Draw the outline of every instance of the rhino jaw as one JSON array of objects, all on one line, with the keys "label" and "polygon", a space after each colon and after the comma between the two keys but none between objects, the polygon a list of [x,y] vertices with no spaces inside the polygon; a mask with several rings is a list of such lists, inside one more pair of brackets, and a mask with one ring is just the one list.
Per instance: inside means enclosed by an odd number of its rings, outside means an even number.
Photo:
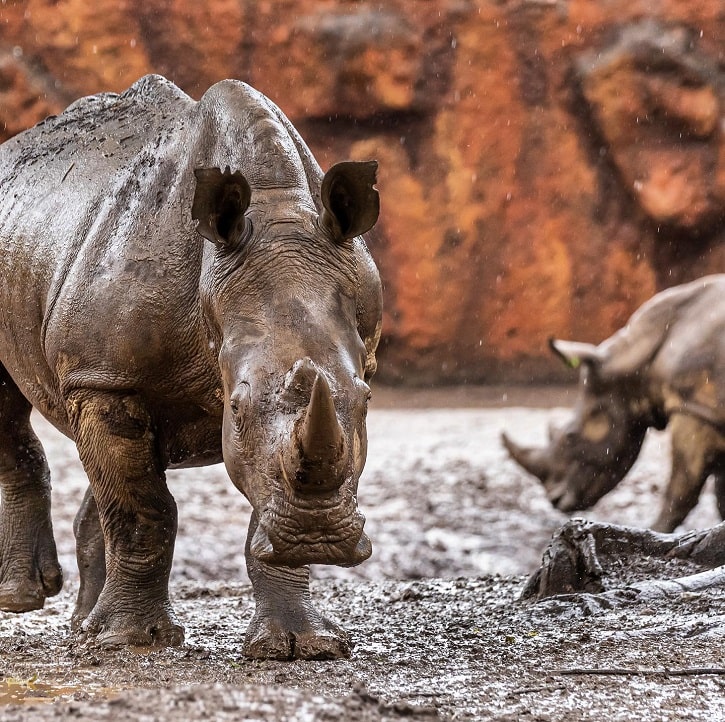
[{"label": "rhino jaw", "polygon": [[568,513],[585,510],[590,508],[592,504],[587,504],[584,500],[579,497],[565,480],[560,480],[556,484],[549,486],[546,491],[547,497],[554,508],[564,513]]},{"label": "rhino jaw", "polygon": [[[362,529],[363,516],[356,514],[361,521],[359,533],[356,542],[354,530],[347,538],[331,541],[323,539],[306,539],[303,533],[299,533],[299,542],[291,544],[260,520],[249,547],[251,555],[256,559],[269,565],[297,567],[312,564],[334,564],[347,567],[355,566],[369,558],[372,552],[372,542]],[[272,537],[277,542],[275,546]]]}]

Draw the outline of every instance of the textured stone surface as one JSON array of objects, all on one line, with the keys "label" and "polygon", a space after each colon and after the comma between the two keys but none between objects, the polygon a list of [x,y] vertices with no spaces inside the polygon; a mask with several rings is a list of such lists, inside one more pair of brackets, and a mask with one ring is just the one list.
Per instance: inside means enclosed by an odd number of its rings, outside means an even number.
[{"label": "textured stone surface", "polygon": [[723,102],[725,11],[720,0],[610,0],[604,4],[581,0],[392,0],[384,4],[362,0],[161,0],[151,3],[138,0],[4,0],[0,5],[0,138],[9,136],[82,94],[124,88],[145,72],[161,72],[195,97],[223,76],[245,79],[270,96],[294,121],[325,167],[342,158],[379,158],[382,215],[373,245],[386,285],[386,312],[380,375],[413,383],[476,380],[526,381],[564,375],[546,349],[550,335],[598,342],[612,333],[646,299],[664,287],[725,268],[725,154]]},{"label": "textured stone surface", "polygon": [[720,99],[715,85],[719,75],[713,59],[696,48],[693,31],[680,27],[668,28],[656,22],[646,21],[625,27],[619,39],[602,53],[593,50],[583,55],[579,64],[583,92],[623,183],[646,214],[656,223],[673,225],[685,231],[706,231],[709,225],[720,220],[725,210],[725,166],[725,157],[720,157],[722,144]]}]

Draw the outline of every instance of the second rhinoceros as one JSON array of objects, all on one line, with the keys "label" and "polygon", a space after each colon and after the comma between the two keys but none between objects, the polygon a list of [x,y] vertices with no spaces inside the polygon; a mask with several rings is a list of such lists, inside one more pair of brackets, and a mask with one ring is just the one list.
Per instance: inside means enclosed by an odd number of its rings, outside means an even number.
[{"label": "second rhinoceros", "polygon": [[171,611],[168,586],[177,522],[176,505],[165,484],[165,469],[224,462],[234,483],[254,507],[245,553],[257,604],[243,648],[250,657],[338,657],[350,651],[344,632],[314,609],[309,595],[308,563],[357,564],[372,552],[356,502],[356,489],[366,454],[365,417],[381,324],[381,283],[362,236],[379,216],[375,162],[342,162],[324,174],[288,120],[271,101],[242,82],[229,80],[213,85],[197,103],[161,76],[146,76],[123,93],[90,96],[0,146],[0,537],[0,609],[17,612],[41,607],[62,583],[50,521],[50,482],[44,452],[28,421],[34,406],[76,444],[91,485],[75,521],[81,585],[73,622],[105,644],[180,644],[184,633]]},{"label": "second rhinoceros", "polygon": [[552,432],[549,445],[544,448],[523,448],[503,434],[503,442],[514,459],[543,482],[549,500],[565,513],[589,508],[619,483],[637,459],[648,427],[671,430],[672,456],[671,475],[654,529],[665,532],[674,531],[696,504],[706,479],[713,475],[719,512],[725,519],[725,275],[712,275],[659,293],[643,305],[621,330],[599,345],[553,340],[550,347],[569,365],[580,370],[579,391],[573,419],[563,428]]}]

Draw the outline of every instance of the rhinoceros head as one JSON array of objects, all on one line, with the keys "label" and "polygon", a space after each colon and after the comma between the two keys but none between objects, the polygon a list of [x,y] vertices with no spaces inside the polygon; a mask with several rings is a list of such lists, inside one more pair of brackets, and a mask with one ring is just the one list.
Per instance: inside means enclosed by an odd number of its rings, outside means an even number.
[{"label": "rhinoceros head", "polygon": [[588,509],[619,483],[632,466],[640,451],[648,425],[647,419],[639,410],[632,393],[631,381],[625,376],[607,374],[603,367],[605,359],[601,347],[576,342],[552,341],[552,349],[569,365],[580,370],[579,392],[573,418],[561,429],[550,430],[548,446],[541,448],[527,448],[520,446],[503,434],[502,440],[510,455],[526,470],[540,479],[552,504],[561,511],[568,512]]},{"label": "rhinoceros head", "polygon": [[367,451],[366,412],[381,323],[382,301],[380,277],[360,235],[375,224],[380,206],[375,184],[377,163],[346,163],[336,165],[323,177],[319,213],[308,192],[276,188],[259,190],[256,200],[243,174],[215,169],[197,169],[197,190],[192,214],[199,222],[198,231],[215,245],[214,259],[203,286],[202,301],[219,364],[223,390],[223,456],[230,478],[252,503],[257,523],[247,551],[264,563],[297,566],[312,563],[356,564],[370,556],[372,545],[363,531],[364,518],[357,509],[356,492]]}]

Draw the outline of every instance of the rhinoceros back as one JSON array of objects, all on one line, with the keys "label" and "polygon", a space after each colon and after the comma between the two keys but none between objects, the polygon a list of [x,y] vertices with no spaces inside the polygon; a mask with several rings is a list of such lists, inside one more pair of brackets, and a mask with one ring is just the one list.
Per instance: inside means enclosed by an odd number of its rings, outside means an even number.
[{"label": "rhinoceros back", "polygon": [[[47,118],[3,145],[3,153],[16,153],[17,162],[15,173],[28,172],[39,162],[43,165],[66,159],[83,164],[101,158],[108,159],[99,163],[99,168],[105,163],[111,168],[131,156],[150,138],[164,139],[160,134],[173,132],[171,116],[177,116],[182,108],[193,108],[194,101],[171,82],[158,75],[150,75],[142,78],[122,93],[101,93],[81,98],[69,105],[61,114]],[[8,170],[6,165],[1,171],[4,177]]]},{"label": "rhinoceros back", "polygon": [[626,326],[601,345],[604,354],[603,371],[610,376],[624,376],[639,374],[646,376],[663,399],[668,412],[683,408],[725,428],[725,298],[725,275],[716,273],[660,292],[633,314]]},{"label": "rhinoceros back", "polygon": [[[174,270],[198,266],[201,255],[200,242],[192,237],[192,227],[182,233],[178,219],[180,166],[191,161],[178,149],[189,141],[184,129],[189,125],[195,102],[160,76],[146,76],[120,95],[106,93],[79,99],[57,117],[51,117],[0,146],[0,350],[3,362],[33,403],[52,404],[57,387],[57,368],[50,368],[61,353],[82,366],[82,345],[98,357],[111,347],[113,333],[127,331],[123,316],[136,323],[134,308],[152,298],[147,287]],[[174,295],[189,295],[197,280],[178,278]],[[163,249],[158,241],[162,236],[178,241]],[[93,299],[106,298],[107,302],[94,309]],[[67,340],[64,349],[46,341]],[[133,362],[119,373],[134,374]],[[158,232],[159,225],[167,227],[164,235]],[[118,356],[118,342],[112,356]]]}]

